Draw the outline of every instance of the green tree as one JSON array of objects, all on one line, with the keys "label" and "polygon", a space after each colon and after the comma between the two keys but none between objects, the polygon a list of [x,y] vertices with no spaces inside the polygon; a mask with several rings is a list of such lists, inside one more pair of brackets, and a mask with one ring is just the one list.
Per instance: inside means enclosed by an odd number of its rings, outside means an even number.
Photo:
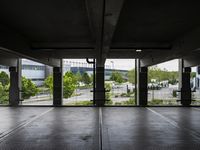
[{"label": "green tree", "polygon": [[[76,75],[75,75],[71,72],[66,72],[64,76],[63,77],[63,96],[64,98],[68,98],[72,96],[73,93],[77,86],[77,82],[78,84],[77,80]],[[50,89],[51,95],[53,92],[53,76],[51,75],[49,76],[45,79],[45,86]]]},{"label": "green tree", "polygon": [[3,71],[1,72],[0,73],[0,104],[8,104],[9,96],[9,77],[7,73]]},{"label": "green tree", "polygon": [[196,72],[191,72],[191,78],[195,78],[196,76]]},{"label": "green tree", "polygon": [[9,85],[5,85],[4,87],[0,81],[0,104],[7,104],[9,99]]},{"label": "green tree", "polygon": [[81,82],[82,80],[82,76],[80,72],[78,71],[75,75],[77,82]]},{"label": "green tree", "polygon": [[39,91],[35,84],[29,79],[28,79],[24,77],[22,77],[22,97],[23,99],[27,99],[31,97],[31,96],[35,96]]},{"label": "green tree", "polygon": [[169,82],[169,83],[173,84],[177,83],[178,79],[178,72],[176,71],[167,71],[166,69],[162,70],[156,66],[152,67],[151,66],[148,70],[148,82],[152,81],[150,80],[152,79],[156,79],[158,81],[168,80]]},{"label": "green tree", "polygon": [[135,69],[131,69],[133,70],[128,71],[127,77],[128,75],[128,80],[129,82],[134,84],[135,82]]},{"label": "green tree", "polygon": [[82,82],[86,84],[87,85],[89,85],[91,83],[91,79],[87,72],[84,72],[82,76]]},{"label": "green tree", "polygon": [[105,96],[106,102],[104,103],[108,104],[112,104],[113,103],[111,98],[111,94],[112,86],[110,83],[105,83],[105,89],[106,91]]},{"label": "green tree", "polygon": [[0,81],[2,84],[2,86],[8,85],[9,83],[9,79],[10,81],[8,74],[6,72],[2,71],[1,73],[0,71]]},{"label": "green tree", "polygon": [[72,96],[73,93],[77,86],[77,81],[75,75],[71,72],[66,72],[63,78],[63,96],[64,98],[68,98]]},{"label": "green tree", "polygon": [[53,75],[49,75],[45,80],[44,83],[45,87],[49,88],[51,95],[53,92]]},{"label": "green tree", "polygon": [[[176,71],[167,71],[166,69],[162,70],[156,66],[152,66],[154,67],[149,67],[148,70],[148,82],[151,82],[151,79],[156,79],[159,83],[159,81],[168,80],[170,84],[176,84],[178,80],[178,72]],[[135,83],[135,69],[133,69],[129,71],[128,74],[128,78],[129,82],[134,83]]]},{"label": "green tree", "polygon": [[110,80],[120,83],[124,82],[123,81],[123,78],[121,73],[117,71],[113,71],[111,75]]}]

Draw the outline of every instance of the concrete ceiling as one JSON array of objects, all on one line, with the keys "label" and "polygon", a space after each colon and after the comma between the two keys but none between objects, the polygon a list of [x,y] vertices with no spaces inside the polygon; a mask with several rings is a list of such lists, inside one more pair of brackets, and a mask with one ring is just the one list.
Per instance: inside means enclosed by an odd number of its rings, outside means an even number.
[{"label": "concrete ceiling", "polygon": [[[61,0],[57,1],[53,0],[20,0],[16,1],[10,0],[0,0],[0,44],[1,50],[9,52],[52,65],[59,65],[59,58],[85,58],[87,57],[100,59],[111,58],[140,58],[143,62],[143,66],[150,65],[175,58],[183,58],[187,59],[187,56],[198,58],[200,45],[200,10],[199,12],[200,1],[190,1],[192,2],[177,0],[170,1],[148,0],[150,1],[142,0],[138,1],[134,0]],[[135,49],[142,49],[142,53],[137,53]],[[200,63],[196,58],[196,64]]]}]

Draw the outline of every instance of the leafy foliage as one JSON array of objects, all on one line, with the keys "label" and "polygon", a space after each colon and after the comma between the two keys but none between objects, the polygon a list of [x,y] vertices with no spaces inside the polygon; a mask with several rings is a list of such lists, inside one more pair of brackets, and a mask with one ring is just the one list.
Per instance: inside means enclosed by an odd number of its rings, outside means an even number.
[{"label": "leafy foliage", "polygon": [[129,100],[120,102],[115,102],[115,105],[135,105],[135,99],[131,98]]},{"label": "leafy foliage", "polygon": [[82,82],[86,84],[87,85],[89,85],[91,83],[91,79],[87,72],[84,72],[82,76]]},{"label": "leafy foliage", "polygon": [[0,81],[0,104],[7,104],[8,103],[9,95],[9,84],[4,86],[3,85]]},{"label": "leafy foliage", "polygon": [[49,75],[45,80],[44,83],[45,87],[49,88],[51,95],[53,92],[53,75]]},{"label": "leafy foliage", "polygon": [[23,99],[27,99],[31,97],[31,96],[35,96],[39,91],[35,84],[29,79],[28,79],[24,77],[22,77],[22,97]]},{"label": "leafy foliage", "polygon": [[129,71],[127,75],[128,76],[128,80],[129,82],[134,84],[135,82],[135,69],[133,69]]},{"label": "leafy foliage", "polygon": [[191,78],[195,78],[196,76],[196,72],[191,72]]},{"label": "leafy foliage", "polygon": [[117,71],[113,71],[111,75],[110,80],[120,83],[122,83],[124,81],[121,73]]},{"label": "leafy foliage", "polygon": [[109,83],[105,83],[105,87],[106,93],[105,94],[106,104],[112,104],[113,103],[111,99],[111,95],[112,85]]},{"label": "leafy foliage", "polygon": [[152,79],[156,79],[158,81],[168,80],[169,82],[169,83],[173,84],[177,83],[178,79],[178,72],[176,71],[167,71],[166,69],[162,70],[159,68],[155,66],[156,67],[150,67],[148,71],[148,82],[152,81],[150,80]]},{"label": "leafy foliage", "polygon": [[[77,76],[75,75],[71,72],[66,72],[64,76],[63,77],[63,96],[64,98],[68,98],[72,96],[73,93],[77,86]],[[53,93],[53,76],[51,75],[49,76],[45,79],[45,86],[50,89],[50,92]]]},{"label": "leafy foliage", "polygon": [[76,78],[72,72],[66,72],[63,78],[63,96],[64,98],[68,98],[72,96],[73,93],[77,86],[77,82]]},{"label": "leafy foliage", "polygon": [[0,74],[0,104],[8,104],[9,96],[9,79],[10,81],[8,74],[6,72],[2,71]]},{"label": "leafy foliage", "polygon": [[3,86],[10,84],[9,83],[9,77],[7,73],[3,71],[1,72],[0,73],[0,81],[2,85]]},{"label": "leafy foliage", "polygon": [[[174,84],[177,83],[178,79],[178,72],[176,71],[167,71],[166,69],[162,70],[159,68],[155,66],[153,67],[149,67],[148,72],[148,82],[151,82],[151,79],[156,79],[158,81],[168,80],[170,84]],[[134,83],[135,83],[135,69],[133,69],[129,71],[128,74],[128,78],[129,82]]]},{"label": "leafy foliage", "polygon": [[67,105],[78,105],[89,106],[93,105],[93,102],[88,100],[83,100],[85,101],[79,101],[66,104]]},{"label": "leafy foliage", "polygon": [[75,75],[76,81],[78,82],[82,82],[82,76],[80,72],[78,71]]}]

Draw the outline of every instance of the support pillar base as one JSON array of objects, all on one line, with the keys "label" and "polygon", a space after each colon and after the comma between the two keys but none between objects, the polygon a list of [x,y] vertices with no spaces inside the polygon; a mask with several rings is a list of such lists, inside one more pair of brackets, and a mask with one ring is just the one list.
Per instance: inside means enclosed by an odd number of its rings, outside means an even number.
[{"label": "support pillar base", "polygon": [[62,68],[60,67],[54,67],[53,70],[53,105],[56,106],[61,106],[62,104]]}]

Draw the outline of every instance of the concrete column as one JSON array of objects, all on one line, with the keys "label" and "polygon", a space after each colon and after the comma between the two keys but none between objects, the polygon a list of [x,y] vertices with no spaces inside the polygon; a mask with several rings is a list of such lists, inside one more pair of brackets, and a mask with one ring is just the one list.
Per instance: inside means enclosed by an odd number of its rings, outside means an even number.
[{"label": "concrete column", "polygon": [[62,98],[63,94],[62,89],[63,91],[62,84],[62,67],[54,67],[53,70],[53,105],[56,106],[61,106],[62,104]]},{"label": "concrete column", "polygon": [[139,68],[138,79],[138,100],[139,106],[146,106],[148,102],[148,89],[147,85],[148,81],[147,75],[148,77],[148,68],[146,67],[141,67]]},{"label": "concrete column", "polygon": [[181,99],[181,92],[182,84],[182,80],[183,66],[184,68],[183,63],[183,59],[179,59],[178,62],[178,70],[179,68],[178,74],[179,78],[178,81],[179,79],[178,86],[178,91],[181,91],[179,92],[178,93],[178,99],[182,100]]},{"label": "concrete column", "polygon": [[184,68],[183,68],[181,80],[182,80],[181,85],[181,104],[184,106],[189,106],[191,103],[191,98],[192,100],[191,94],[190,79],[191,68],[190,67],[186,67]]},{"label": "concrete column", "polygon": [[139,83],[138,85],[139,81],[139,74],[140,70],[139,72],[140,68],[140,63],[139,59],[135,59],[135,101],[137,106],[139,106]]},{"label": "concrete column", "polygon": [[9,67],[10,77],[10,82],[9,97],[9,104],[12,106],[17,106],[19,104],[20,96],[19,80],[19,76],[18,72],[17,67]]},{"label": "concrete column", "polygon": [[97,60],[96,69],[96,82],[95,97],[95,102],[96,106],[103,106],[105,103],[105,94],[104,79],[104,65],[99,65]]},{"label": "concrete column", "polygon": [[45,76],[43,77],[47,78],[48,76],[53,74],[53,70],[52,67],[51,67],[47,65],[45,65]]}]

